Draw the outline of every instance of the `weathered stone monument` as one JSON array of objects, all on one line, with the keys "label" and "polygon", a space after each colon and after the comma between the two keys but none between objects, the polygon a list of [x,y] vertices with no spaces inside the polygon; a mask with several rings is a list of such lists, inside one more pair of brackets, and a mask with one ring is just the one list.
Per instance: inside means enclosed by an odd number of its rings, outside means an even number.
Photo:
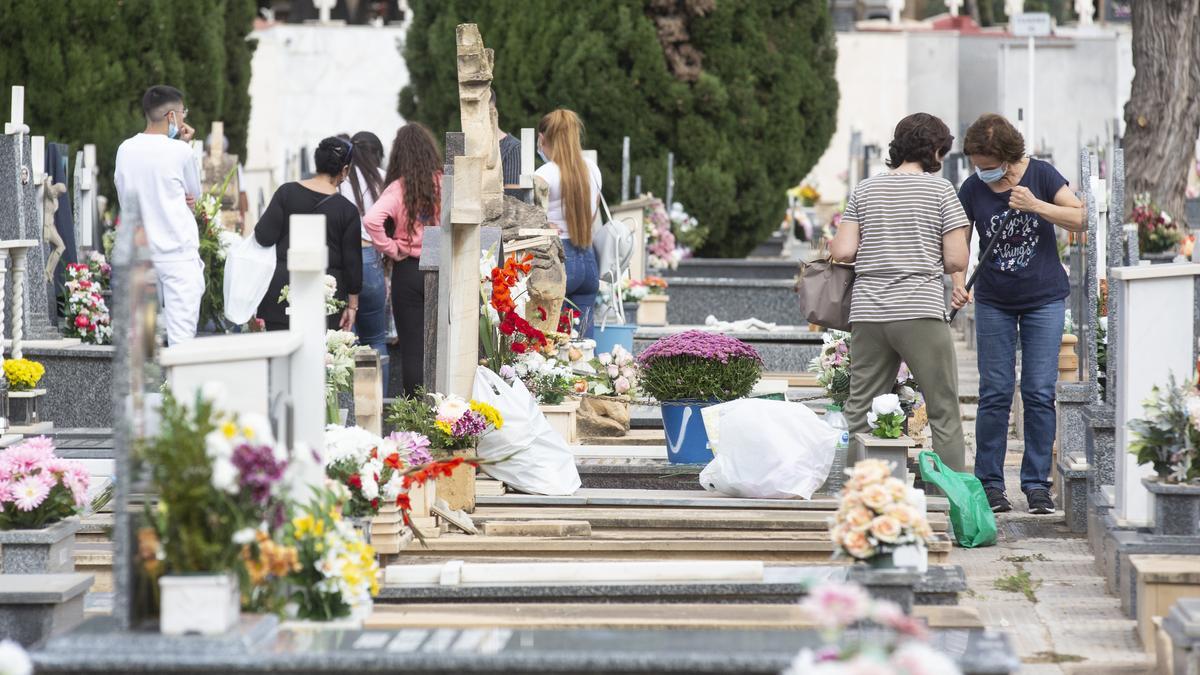
[{"label": "weathered stone monument", "polygon": [[[220,201],[220,222],[224,228],[248,235],[253,228],[253,223],[240,223],[241,215],[239,205],[240,186],[238,169],[238,157],[226,152],[226,141],[223,122],[215,120],[212,124],[210,134],[207,141],[209,145],[203,157],[201,179],[202,188],[205,192],[226,185],[225,190]],[[228,177],[228,184],[224,183]]]}]

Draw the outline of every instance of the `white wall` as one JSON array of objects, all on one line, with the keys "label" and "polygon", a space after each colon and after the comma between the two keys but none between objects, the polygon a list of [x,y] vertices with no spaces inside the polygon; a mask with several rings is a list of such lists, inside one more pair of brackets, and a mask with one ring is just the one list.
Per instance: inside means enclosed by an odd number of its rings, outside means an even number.
[{"label": "white wall", "polygon": [[243,188],[250,199],[250,219],[257,218],[260,193],[268,200],[279,184],[296,176],[287,174],[287,162],[304,146],[311,152],[323,137],[366,130],[380,136],[386,151],[403,120],[397,111],[398,93],[410,78],[398,48],[407,27],[278,24],[251,34],[259,42],[253,58],[250,87],[251,111]]}]

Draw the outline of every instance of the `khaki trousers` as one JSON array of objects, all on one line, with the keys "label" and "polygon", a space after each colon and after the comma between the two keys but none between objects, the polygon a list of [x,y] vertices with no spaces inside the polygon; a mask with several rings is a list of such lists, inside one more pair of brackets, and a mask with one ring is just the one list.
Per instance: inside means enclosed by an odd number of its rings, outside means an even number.
[{"label": "khaki trousers", "polygon": [[869,432],[867,417],[875,397],[892,392],[901,361],[907,363],[925,399],[932,433],[933,449],[947,466],[956,471],[964,471],[965,447],[959,403],[956,359],[952,335],[948,323],[935,319],[916,319],[879,323],[853,323],[851,334],[851,369],[850,392],[845,411],[851,433],[850,462],[863,458],[864,449],[854,439],[854,434]]}]

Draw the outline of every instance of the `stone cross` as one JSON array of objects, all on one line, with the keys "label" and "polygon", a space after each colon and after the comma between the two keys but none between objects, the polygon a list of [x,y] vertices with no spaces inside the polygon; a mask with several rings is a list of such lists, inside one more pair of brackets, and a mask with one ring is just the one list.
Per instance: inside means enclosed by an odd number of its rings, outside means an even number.
[{"label": "stone cross", "polygon": [[318,21],[322,24],[329,24],[331,11],[336,4],[336,0],[313,0],[314,5],[318,11]]},{"label": "stone cross", "polygon": [[1024,0],[1005,0],[1005,12],[1008,17],[1014,17],[1024,13]]},{"label": "stone cross", "polygon": [[1094,0],[1074,0],[1074,7],[1079,19],[1079,26],[1084,27],[1093,25],[1094,5]]},{"label": "stone cross", "polygon": [[76,244],[77,249],[92,248],[96,245],[94,235],[96,223],[96,192],[95,188],[96,168],[96,146],[88,144],[77,153],[73,184],[74,190],[73,201]]},{"label": "stone cross", "polygon": [[[521,170],[519,186],[524,190],[531,191],[534,186],[533,178],[535,170],[534,159],[536,152],[536,131],[532,128],[521,128]],[[525,201],[531,201],[527,192]]]},{"label": "stone cross", "polygon": [[449,258],[442,262],[450,264],[449,315],[447,393],[470,398],[479,354],[480,275],[479,269],[480,227],[482,222],[498,216],[502,210],[502,174],[489,90],[491,86],[494,56],[492,50],[485,48],[477,26],[467,23],[456,27],[457,63],[460,104],[460,118],[464,136],[464,155],[454,158],[453,190],[448,241]]},{"label": "stone cross", "polygon": [[946,4],[952,17],[958,17],[960,13],[960,9],[963,4],[964,0],[946,0]]},{"label": "stone cross", "polygon": [[1195,299],[1196,277],[1200,275],[1200,264],[1181,264],[1122,267],[1111,270],[1110,282],[1120,285],[1119,332],[1121,336],[1118,352],[1108,357],[1120,360],[1120,376],[1116,388],[1116,447],[1119,454],[1116,465],[1116,517],[1134,526],[1148,525],[1152,513],[1151,496],[1140,480],[1151,473],[1149,465],[1139,466],[1136,458],[1127,452],[1131,438],[1127,423],[1144,415],[1142,404],[1150,395],[1153,386],[1166,386],[1170,374],[1180,383],[1191,377],[1195,366],[1194,358],[1193,314]]},{"label": "stone cross", "polygon": [[[901,15],[905,8],[906,0],[887,0],[887,5],[890,16],[890,21],[893,25],[897,25],[900,23]],[[670,209],[670,204],[668,200],[667,208]]]}]

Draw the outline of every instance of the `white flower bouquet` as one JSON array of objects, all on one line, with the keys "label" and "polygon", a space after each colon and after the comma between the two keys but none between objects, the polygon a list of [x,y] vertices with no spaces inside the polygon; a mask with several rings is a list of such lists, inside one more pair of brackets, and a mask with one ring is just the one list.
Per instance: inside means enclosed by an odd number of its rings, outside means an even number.
[{"label": "white flower bouquet", "polygon": [[932,540],[933,532],[924,514],[915,506],[908,487],[901,481],[891,475],[891,463],[876,459],[864,459],[846,472],[849,477],[844,486],[840,506],[833,519],[830,535],[839,555],[847,555],[856,560],[867,561],[877,556],[889,554],[898,547],[908,545],[926,546]]}]

